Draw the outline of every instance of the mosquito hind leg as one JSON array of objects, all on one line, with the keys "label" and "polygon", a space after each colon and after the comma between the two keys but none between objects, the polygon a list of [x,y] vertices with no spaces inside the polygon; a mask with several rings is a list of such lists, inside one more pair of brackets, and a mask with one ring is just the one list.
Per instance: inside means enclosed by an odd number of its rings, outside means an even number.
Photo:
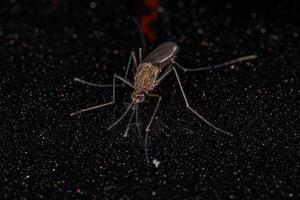
[{"label": "mosquito hind leg", "polygon": [[[112,88],[113,86],[113,92],[112,101],[111,101],[107,103],[102,104],[95,106],[87,108],[71,113],[70,116],[75,116],[73,115],[81,114],[81,113],[93,110],[103,107],[110,105],[115,103],[115,95],[116,79],[118,79],[122,81],[123,82],[124,82],[131,87],[134,88],[134,86],[132,84],[121,77],[115,74],[113,80]],[[104,85],[100,85],[98,86],[102,86]]]},{"label": "mosquito hind leg", "polygon": [[227,135],[232,136],[233,136],[230,132],[223,130],[219,128],[207,120],[189,105],[186,95],[184,91],[178,74],[176,69],[175,68],[174,66],[173,69],[174,72],[178,83],[182,94],[187,108],[192,112],[199,118],[203,121],[208,125],[218,131]]},{"label": "mosquito hind leg", "polygon": [[232,64],[241,62],[256,59],[257,57],[257,55],[250,55],[242,57],[236,59],[219,64],[204,67],[196,68],[186,68],[174,61],[173,62],[175,65],[185,72],[189,72],[202,71],[214,69],[224,67]]}]

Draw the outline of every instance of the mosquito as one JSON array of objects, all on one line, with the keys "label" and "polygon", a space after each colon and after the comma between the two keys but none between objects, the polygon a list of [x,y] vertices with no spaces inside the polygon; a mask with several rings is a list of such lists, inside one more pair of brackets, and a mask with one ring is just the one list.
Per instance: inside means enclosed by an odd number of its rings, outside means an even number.
[{"label": "mosquito", "polygon": [[[142,59],[142,49],[139,47],[139,65],[137,62],[136,55],[134,51],[131,52],[124,77],[114,74],[112,84],[106,85],[92,83],[78,78],[74,78],[74,81],[87,85],[101,88],[106,87],[112,87],[112,101],[102,104],[77,111],[70,114],[72,116],[114,104],[116,99],[115,96],[115,88],[119,86],[124,86],[125,84],[133,89],[131,97],[132,100],[126,110],[107,130],[111,129],[119,123],[128,113],[132,108],[132,111],[123,136],[127,137],[133,119],[135,114],[135,123],[140,134],[138,111],[139,104],[145,101],[145,97],[157,98],[157,102],[154,110],[145,130],[144,148],[146,160],[149,162],[147,150],[147,140],[151,125],[156,115],[162,98],[160,95],[153,93],[154,89],[172,72],[174,73],[187,109],[189,110],[209,126],[218,131],[229,136],[233,136],[230,132],[223,130],[207,120],[194,109],[190,105],[182,85],[177,69],[181,70],[184,72],[194,72],[214,69],[224,67],[236,63],[256,59],[257,55],[251,55],[242,57],[220,64],[198,68],[186,68],[176,62],[175,59],[180,49],[177,43],[171,42],[165,42],[152,51],[149,55]],[[136,71],[134,75],[134,83],[130,82],[127,78],[132,61]],[[122,81],[122,84],[116,85],[116,80]]]}]

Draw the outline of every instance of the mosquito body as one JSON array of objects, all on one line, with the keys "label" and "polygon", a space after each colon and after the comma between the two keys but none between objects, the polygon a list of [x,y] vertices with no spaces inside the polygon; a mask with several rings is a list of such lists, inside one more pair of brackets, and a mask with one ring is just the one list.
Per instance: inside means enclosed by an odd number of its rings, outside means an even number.
[{"label": "mosquito body", "polygon": [[135,104],[139,103],[144,101],[146,95],[152,92],[159,83],[160,82],[158,78],[165,66],[170,65],[175,58],[179,50],[177,44],[171,42],[167,42],[160,46],[154,51],[150,54],[138,65],[136,73],[134,77],[134,90],[132,95],[132,99]]},{"label": "mosquito body", "polygon": [[[176,68],[185,71],[183,72],[194,71],[200,71],[209,70],[226,66],[239,62],[254,59],[256,59],[256,55],[245,56],[231,61],[216,65],[198,68],[185,68],[176,62],[175,59],[179,51],[179,46],[173,42],[165,42],[159,46],[144,59],[142,59],[142,51],[140,47],[139,52],[139,64],[137,64],[137,60],[134,52],[131,53],[124,78],[115,74],[112,85],[103,85],[92,83],[76,78],[73,80],[87,85],[98,87],[113,87],[113,94],[112,101],[104,104],[80,110],[71,114],[71,116],[102,107],[115,103],[115,88],[118,86],[123,86],[126,84],[134,89],[131,97],[132,101],[126,110],[120,118],[107,129],[110,129],[119,123],[132,108],[132,113],[131,115],[125,131],[124,136],[127,137],[134,116],[135,114],[136,124],[140,135],[140,129],[138,119],[138,105],[144,101],[146,96],[158,98],[157,103],[151,118],[146,128],[145,143],[145,155],[148,162],[147,147],[147,136],[158,109],[161,100],[161,96],[152,92],[161,82],[166,77],[172,72],[174,72],[187,108],[199,118],[207,124],[216,130],[227,135],[232,136],[230,132],[221,129],[216,126],[207,120],[190,106],[183,88]],[[133,84],[126,79],[133,59],[133,61],[136,71],[134,78],[134,82]],[[115,84],[117,79],[124,83],[120,85]]]}]

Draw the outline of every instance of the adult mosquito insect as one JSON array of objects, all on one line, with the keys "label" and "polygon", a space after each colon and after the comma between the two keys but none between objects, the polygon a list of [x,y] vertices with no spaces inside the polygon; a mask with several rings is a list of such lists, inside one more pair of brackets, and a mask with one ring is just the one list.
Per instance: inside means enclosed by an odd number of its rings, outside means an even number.
[{"label": "adult mosquito insect", "polygon": [[[194,109],[190,106],[180,80],[177,68],[185,72],[194,72],[214,69],[230,65],[232,64],[257,58],[256,54],[242,57],[220,64],[198,68],[186,68],[177,63],[175,59],[179,51],[179,46],[173,42],[165,42],[152,51],[145,59],[142,59],[142,49],[139,47],[139,65],[137,62],[136,56],[134,51],[131,52],[125,74],[124,78],[116,74],[113,76],[113,84],[105,85],[91,83],[74,77],[74,81],[91,86],[100,87],[112,87],[112,101],[99,105],[83,109],[70,114],[73,116],[88,111],[111,105],[115,103],[115,88],[118,86],[122,86],[127,85],[133,89],[133,92],[131,96],[132,101],[126,110],[117,121],[116,121],[107,129],[109,130],[118,124],[126,115],[132,109],[131,115],[125,131],[124,136],[128,136],[128,132],[135,114],[135,119],[138,130],[140,134],[140,131],[138,117],[138,105],[144,101],[146,96],[157,98],[157,103],[150,120],[146,128],[145,141],[144,145],[146,158],[148,162],[147,145],[147,140],[149,131],[158,109],[162,98],[160,95],[152,93],[155,87],[156,87],[172,72],[174,73],[180,88],[181,93],[185,102],[186,107],[199,118],[211,127],[218,131],[227,135],[232,136],[230,132],[224,130],[216,126],[207,120]],[[134,77],[134,83],[131,83],[127,78],[132,61],[136,70]],[[122,84],[118,85],[116,83],[117,79],[123,82]]]}]

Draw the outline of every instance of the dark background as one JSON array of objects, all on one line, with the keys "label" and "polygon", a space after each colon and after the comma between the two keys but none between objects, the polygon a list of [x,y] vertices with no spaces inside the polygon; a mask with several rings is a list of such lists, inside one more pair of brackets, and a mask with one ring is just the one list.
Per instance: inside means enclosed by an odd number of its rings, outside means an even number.
[{"label": "dark background", "polygon": [[[111,83],[113,73],[123,74],[131,50],[135,50],[142,45],[136,20],[150,12],[143,2],[109,0],[96,2],[96,8],[91,8],[91,0],[71,0],[35,1],[5,0],[0,3],[0,167],[1,199],[75,199],[79,198],[90,199],[275,199],[300,199],[299,95],[299,67],[300,7],[298,1],[283,1],[279,3],[274,1],[160,1],[160,16],[150,24],[157,39],[146,46],[150,49],[167,40],[177,41],[181,48],[177,61],[187,67],[196,67],[224,62],[244,55],[257,54],[259,59],[220,69],[195,73],[180,73],[191,106],[216,125],[233,133],[234,137],[229,137],[213,130],[187,110],[173,74],[156,91],[164,97],[157,117],[170,128],[166,128],[155,120],[149,138],[149,150],[150,160],[156,159],[161,162],[158,168],[145,160],[142,142],[133,126],[127,139],[122,137],[129,116],[119,125],[111,131],[105,131],[125,110],[130,99],[130,88],[118,89],[116,106],[111,106],[71,118],[68,114],[79,109],[111,101],[111,89],[95,88],[73,83],[73,77],[79,77],[92,82]],[[147,99],[140,111],[143,127],[147,124],[155,104],[154,99]]]}]

